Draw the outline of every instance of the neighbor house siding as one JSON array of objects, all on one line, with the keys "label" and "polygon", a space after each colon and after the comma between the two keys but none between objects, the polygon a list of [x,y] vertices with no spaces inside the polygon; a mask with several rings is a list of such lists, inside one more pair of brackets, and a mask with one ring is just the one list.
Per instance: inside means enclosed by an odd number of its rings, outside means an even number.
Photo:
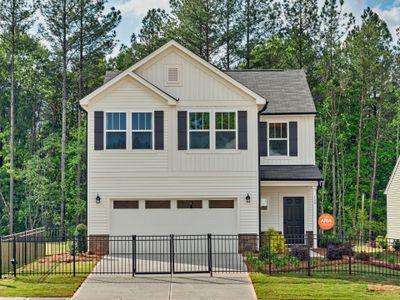
[{"label": "neighbor house siding", "polygon": [[[88,216],[89,234],[110,234],[111,200],[126,199],[142,200],[153,199],[175,200],[180,199],[236,199],[238,206],[238,233],[258,233],[258,177],[257,154],[257,106],[254,99],[238,91],[236,87],[228,89],[225,83],[214,83],[215,87],[210,83],[210,89],[199,82],[208,78],[192,77],[189,73],[185,73],[193,83],[191,87],[185,87],[185,91],[176,91],[175,96],[180,99],[175,106],[171,106],[163,99],[131,79],[124,79],[105,92],[97,96],[87,109],[88,113]],[[246,110],[248,114],[248,150],[177,150],[177,114],[179,110],[189,111],[193,110],[202,111]],[[136,110],[141,111],[164,110],[164,150],[131,150],[130,121],[129,113]],[[124,111],[128,112],[127,123],[127,150],[114,150],[94,151],[94,111]],[[194,88],[196,84],[202,87],[197,91],[203,99],[186,98],[188,91]],[[102,199],[100,205],[94,202],[98,193]],[[245,198],[248,193],[252,201],[247,204]],[[205,88],[206,94],[199,91]],[[132,234],[136,233],[133,227]]]},{"label": "neighbor house siding", "polygon": [[298,134],[297,139],[298,143],[297,156],[277,157],[261,156],[261,165],[315,165],[315,146],[314,115],[271,115],[269,116],[265,115],[261,117],[261,121],[270,123],[271,122],[290,122],[295,121],[298,123],[297,128],[297,132]]},{"label": "neighbor house siding", "polygon": [[392,176],[392,181],[391,179],[390,185],[387,191],[387,234],[388,238],[400,239],[400,170],[398,167]]}]

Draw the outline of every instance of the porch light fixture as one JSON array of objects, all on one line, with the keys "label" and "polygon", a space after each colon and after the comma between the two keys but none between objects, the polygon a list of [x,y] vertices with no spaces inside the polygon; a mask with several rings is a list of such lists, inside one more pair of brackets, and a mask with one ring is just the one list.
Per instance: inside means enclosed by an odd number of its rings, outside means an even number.
[{"label": "porch light fixture", "polygon": [[99,195],[100,194],[97,194],[96,201],[97,204],[100,204],[101,200],[101,199]]},{"label": "porch light fixture", "polygon": [[251,202],[251,198],[249,194],[247,192],[246,198],[245,196],[246,202],[246,203],[250,203]]}]

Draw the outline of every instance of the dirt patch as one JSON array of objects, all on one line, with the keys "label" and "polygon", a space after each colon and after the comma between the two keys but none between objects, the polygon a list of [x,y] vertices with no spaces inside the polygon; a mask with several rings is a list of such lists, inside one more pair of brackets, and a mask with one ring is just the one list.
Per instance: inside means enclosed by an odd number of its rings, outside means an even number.
[{"label": "dirt patch", "polygon": [[399,292],[400,290],[400,286],[391,285],[375,284],[369,284],[368,287],[368,291],[394,291]]},{"label": "dirt patch", "polygon": [[[71,263],[74,261],[74,257],[70,254],[64,253],[65,254],[61,254],[49,255],[39,259],[39,263],[51,263],[60,262]],[[81,254],[83,255],[76,255],[75,257],[75,261],[78,262],[82,262],[99,261],[101,258],[101,256],[97,255]]]}]

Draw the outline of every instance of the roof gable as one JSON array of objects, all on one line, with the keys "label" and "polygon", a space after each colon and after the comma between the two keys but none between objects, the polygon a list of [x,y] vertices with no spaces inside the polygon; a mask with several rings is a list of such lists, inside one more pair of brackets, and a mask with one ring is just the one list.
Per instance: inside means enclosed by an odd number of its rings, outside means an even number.
[{"label": "roof gable", "polygon": [[[387,185],[384,193],[387,194],[395,177],[400,171],[400,156],[397,160],[396,164],[391,175]],[[399,175],[400,177],[400,174]]]},{"label": "roof gable", "polygon": [[177,99],[166,93],[143,78],[136,73],[128,72],[123,72],[113,78],[91,93],[82,99],[80,100],[80,104],[83,108],[87,107],[92,99],[103,92],[107,90],[113,86],[122,79],[126,77],[130,77],[145,87],[149,89],[167,101],[169,105],[176,105]]},{"label": "roof gable", "polygon": [[127,69],[106,82],[106,83],[82,99],[80,103],[83,107],[88,106],[91,99],[99,94],[123,78],[129,75],[154,91],[158,90],[157,93],[161,93],[169,102],[169,104],[173,104],[171,100],[176,100],[166,93],[135,73],[135,70],[154,59],[169,48],[174,47],[180,51],[181,51],[189,56],[198,63],[209,69],[209,70],[236,87],[256,100],[256,104],[264,105],[266,103],[266,99],[226,74],[215,67],[181,45],[172,39],[171,41],[167,43],[146,57]]}]

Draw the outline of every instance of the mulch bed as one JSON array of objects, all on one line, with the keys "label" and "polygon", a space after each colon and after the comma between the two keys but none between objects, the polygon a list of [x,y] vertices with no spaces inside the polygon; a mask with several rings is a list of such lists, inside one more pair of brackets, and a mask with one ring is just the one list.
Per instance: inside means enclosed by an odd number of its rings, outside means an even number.
[{"label": "mulch bed", "polygon": [[[57,254],[45,256],[38,260],[40,264],[41,263],[56,263],[54,262],[61,263],[59,262],[71,263],[74,261],[74,257],[71,255],[67,253],[62,253],[64,254]],[[83,255],[76,255],[75,257],[75,261],[78,262],[86,262],[97,261],[101,259],[101,256],[97,255],[81,254]]]}]

